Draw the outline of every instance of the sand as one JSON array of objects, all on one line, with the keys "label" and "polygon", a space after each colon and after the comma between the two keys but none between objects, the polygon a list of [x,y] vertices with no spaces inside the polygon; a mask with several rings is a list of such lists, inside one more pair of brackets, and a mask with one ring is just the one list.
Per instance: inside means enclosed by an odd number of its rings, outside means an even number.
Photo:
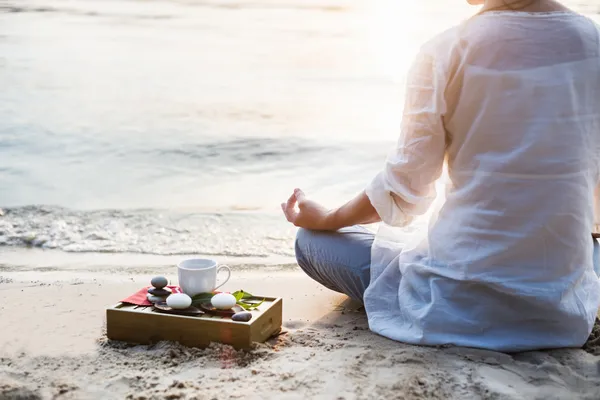
[{"label": "sand", "polygon": [[[166,269],[159,263],[145,267],[108,268],[99,264],[78,269],[66,261],[60,266],[45,265],[40,257],[40,264],[25,266],[0,264],[1,315],[3,326],[0,336],[0,399],[337,399],[600,399],[600,329],[594,333],[586,348],[531,352],[509,355],[490,351],[453,347],[432,348],[407,345],[391,341],[371,333],[361,306],[315,284],[295,268],[265,267],[259,271],[234,267],[234,276],[226,290],[241,289],[284,297],[284,333],[249,351],[237,351],[228,346],[215,344],[206,349],[187,348],[174,343],[163,342],[150,346],[132,345],[107,340],[103,332],[105,308],[138,289],[152,276]],[[173,267],[164,274],[174,278]]]}]

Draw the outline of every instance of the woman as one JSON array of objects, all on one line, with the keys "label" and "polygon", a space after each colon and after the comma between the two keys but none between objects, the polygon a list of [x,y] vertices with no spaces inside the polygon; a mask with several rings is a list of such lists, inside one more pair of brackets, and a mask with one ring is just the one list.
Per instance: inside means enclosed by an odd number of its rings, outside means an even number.
[{"label": "woman", "polygon": [[[595,23],[552,0],[468,0],[472,4],[483,4],[482,11],[470,20],[432,40],[421,49],[409,78],[400,142],[383,170],[361,194],[336,210],[326,210],[297,188],[282,208],[288,220],[300,228],[296,244],[297,261],[309,276],[326,286],[363,302],[372,331],[401,342],[430,345],[450,344],[506,351],[582,346],[590,334],[600,302],[600,282],[593,268],[593,240],[594,189],[600,179],[600,33]],[[388,226],[405,226],[430,208],[445,159],[450,180],[445,202],[430,225],[427,237],[414,247],[401,249],[385,231]],[[384,221],[377,236],[354,225]]]}]

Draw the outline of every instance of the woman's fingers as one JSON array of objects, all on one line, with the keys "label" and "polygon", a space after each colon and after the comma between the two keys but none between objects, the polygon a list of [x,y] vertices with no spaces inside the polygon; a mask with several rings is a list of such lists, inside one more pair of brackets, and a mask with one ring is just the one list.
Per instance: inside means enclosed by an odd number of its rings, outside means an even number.
[{"label": "woman's fingers", "polygon": [[301,208],[306,200],[306,197],[303,191],[302,190],[297,188],[297,189],[294,190],[294,195],[293,195],[298,203],[299,208]]},{"label": "woman's fingers", "polygon": [[287,205],[287,203],[281,203],[281,207],[284,214],[288,222],[294,223],[295,221],[295,212],[293,208],[290,209]]},{"label": "woman's fingers", "polygon": [[289,209],[293,209],[295,205],[297,200],[295,191],[294,191],[287,201],[286,206]]},{"label": "woman's fingers", "polygon": [[296,224],[299,214],[295,208],[297,202],[300,209],[306,200],[304,193],[300,189],[296,188],[285,204],[281,202],[281,207],[288,221],[294,224]]},{"label": "woman's fingers", "polygon": [[281,204],[281,207],[287,220],[292,223],[295,223],[297,216],[298,213],[296,212],[295,207],[297,200],[296,195],[296,191],[294,191],[287,201],[287,202]]},{"label": "woman's fingers", "polygon": [[[286,203],[281,203],[281,207],[288,221],[298,227],[310,229],[322,229],[326,222],[327,210],[315,202],[307,199],[304,193],[301,189],[296,188]],[[299,206],[296,208],[296,204]]]}]

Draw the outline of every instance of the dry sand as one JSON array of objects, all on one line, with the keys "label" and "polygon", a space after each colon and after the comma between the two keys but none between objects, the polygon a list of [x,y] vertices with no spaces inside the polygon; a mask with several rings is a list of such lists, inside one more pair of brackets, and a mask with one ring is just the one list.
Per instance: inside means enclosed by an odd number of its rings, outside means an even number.
[{"label": "dry sand", "polygon": [[[406,345],[377,336],[368,330],[366,318],[359,305],[351,303],[342,296],[319,287],[296,270],[267,268],[259,272],[238,270],[225,290],[243,289],[284,298],[284,333],[250,351],[237,351],[228,346],[216,344],[205,350],[186,348],[175,343],[162,342],[152,346],[138,346],[108,341],[103,334],[105,308],[143,286],[151,276],[162,271],[160,267],[114,269],[100,268],[75,269],[65,264],[64,268],[46,266],[24,267],[3,265],[0,269],[1,314],[3,326],[0,336],[0,399],[291,399],[600,399],[600,330],[586,350],[576,349],[532,352],[509,355],[495,352],[455,347],[431,348]],[[174,270],[161,272],[174,279]]]}]

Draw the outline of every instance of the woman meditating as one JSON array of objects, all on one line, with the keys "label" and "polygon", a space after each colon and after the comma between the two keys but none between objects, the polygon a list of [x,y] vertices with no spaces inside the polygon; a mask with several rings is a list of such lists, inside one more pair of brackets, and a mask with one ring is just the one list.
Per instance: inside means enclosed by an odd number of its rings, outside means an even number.
[{"label": "woman meditating", "polygon": [[[297,188],[282,207],[288,220],[299,228],[296,249],[298,263],[309,276],[329,288],[364,302],[371,331],[401,342],[430,345],[450,344],[506,351],[583,346],[591,331],[600,303],[600,281],[594,270],[594,191],[600,179],[600,33],[595,23],[552,0],[470,0],[470,4],[484,4],[479,14],[422,47],[409,76],[400,140],[381,171],[361,194],[339,208],[327,211]],[[445,201],[431,220],[426,237],[414,246],[399,245],[390,227],[403,227],[427,212],[436,196],[435,185],[446,161],[449,180]],[[382,221],[377,236],[357,225]]]}]

